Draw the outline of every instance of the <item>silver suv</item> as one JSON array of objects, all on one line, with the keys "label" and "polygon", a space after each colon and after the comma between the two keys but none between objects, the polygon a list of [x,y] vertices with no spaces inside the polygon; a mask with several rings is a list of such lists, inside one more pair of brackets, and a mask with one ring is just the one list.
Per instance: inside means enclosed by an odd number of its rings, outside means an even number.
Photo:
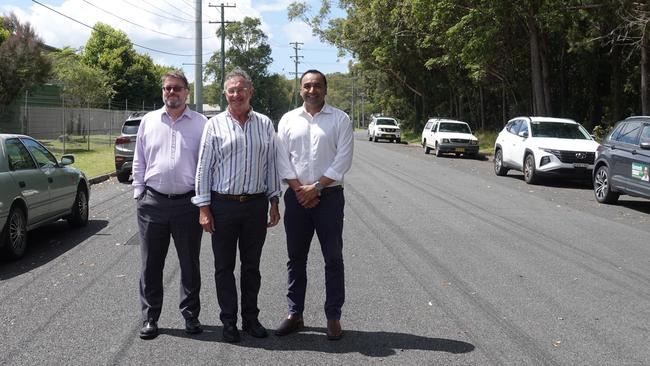
[{"label": "silver suv", "polygon": [[116,138],[114,146],[115,164],[117,178],[119,182],[127,182],[131,174],[136,138],[142,117],[148,112],[144,111],[132,113],[124,123],[121,130],[121,135]]}]

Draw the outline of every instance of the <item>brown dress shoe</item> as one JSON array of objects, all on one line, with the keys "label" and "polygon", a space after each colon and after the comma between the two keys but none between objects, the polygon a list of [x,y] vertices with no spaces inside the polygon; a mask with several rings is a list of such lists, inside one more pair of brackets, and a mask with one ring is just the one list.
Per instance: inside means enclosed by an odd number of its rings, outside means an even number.
[{"label": "brown dress shoe", "polygon": [[341,329],[340,321],[337,319],[327,320],[327,339],[330,340],[339,340],[342,338],[343,332],[342,327]]},{"label": "brown dress shoe", "polygon": [[296,331],[304,327],[304,322],[301,316],[294,315],[290,315],[282,321],[279,327],[275,331],[275,335],[280,336],[284,336]]}]

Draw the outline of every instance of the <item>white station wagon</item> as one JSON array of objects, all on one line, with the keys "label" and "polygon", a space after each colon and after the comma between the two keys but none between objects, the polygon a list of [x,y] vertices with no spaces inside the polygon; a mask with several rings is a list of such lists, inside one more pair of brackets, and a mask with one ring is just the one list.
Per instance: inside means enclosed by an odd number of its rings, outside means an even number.
[{"label": "white station wagon", "polygon": [[436,156],[440,156],[444,153],[452,153],[458,156],[462,154],[465,156],[474,156],[478,154],[479,148],[478,138],[473,135],[469,125],[465,122],[448,119],[433,118],[428,120],[422,132],[421,139],[421,145],[423,146],[425,154],[429,154],[431,150],[435,150]]}]

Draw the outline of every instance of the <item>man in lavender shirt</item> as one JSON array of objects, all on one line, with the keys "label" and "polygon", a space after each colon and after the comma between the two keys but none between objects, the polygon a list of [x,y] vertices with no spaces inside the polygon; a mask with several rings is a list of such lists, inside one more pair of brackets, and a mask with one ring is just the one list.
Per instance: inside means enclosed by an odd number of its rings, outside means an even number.
[{"label": "man in lavender shirt", "polygon": [[137,215],[141,244],[141,262],[140,295],[143,325],[139,334],[142,339],[152,339],[158,335],[157,322],[161,313],[163,298],[163,269],[171,237],[174,243],[180,264],[180,311],[185,320],[185,332],[192,334],[200,333],[202,329],[199,321],[200,303],[199,295],[200,285],[199,257],[202,228],[198,222],[199,210],[190,200],[194,195],[194,183],[200,142],[206,119],[203,115],[190,110],[185,103],[189,92],[187,78],[179,71],[169,71],[162,78],[162,92],[164,107],[148,113],[142,118],[137,137],[133,165],[133,177],[134,197],[137,201]]}]

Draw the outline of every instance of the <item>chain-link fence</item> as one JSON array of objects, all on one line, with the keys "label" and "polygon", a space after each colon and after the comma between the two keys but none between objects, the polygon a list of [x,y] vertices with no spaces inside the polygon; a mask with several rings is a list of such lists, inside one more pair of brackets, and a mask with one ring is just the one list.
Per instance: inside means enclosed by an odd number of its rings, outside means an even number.
[{"label": "chain-link fence", "polygon": [[43,142],[56,153],[63,153],[80,149],[93,150],[112,146],[116,137],[120,134],[122,125],[133,110],[119,110],[92,108],[66,107],[63,102],[61,106],[44,105],[36,103],[23,102],[5,106],[0,106],[0,133],[24,134],[35,138]]}]

